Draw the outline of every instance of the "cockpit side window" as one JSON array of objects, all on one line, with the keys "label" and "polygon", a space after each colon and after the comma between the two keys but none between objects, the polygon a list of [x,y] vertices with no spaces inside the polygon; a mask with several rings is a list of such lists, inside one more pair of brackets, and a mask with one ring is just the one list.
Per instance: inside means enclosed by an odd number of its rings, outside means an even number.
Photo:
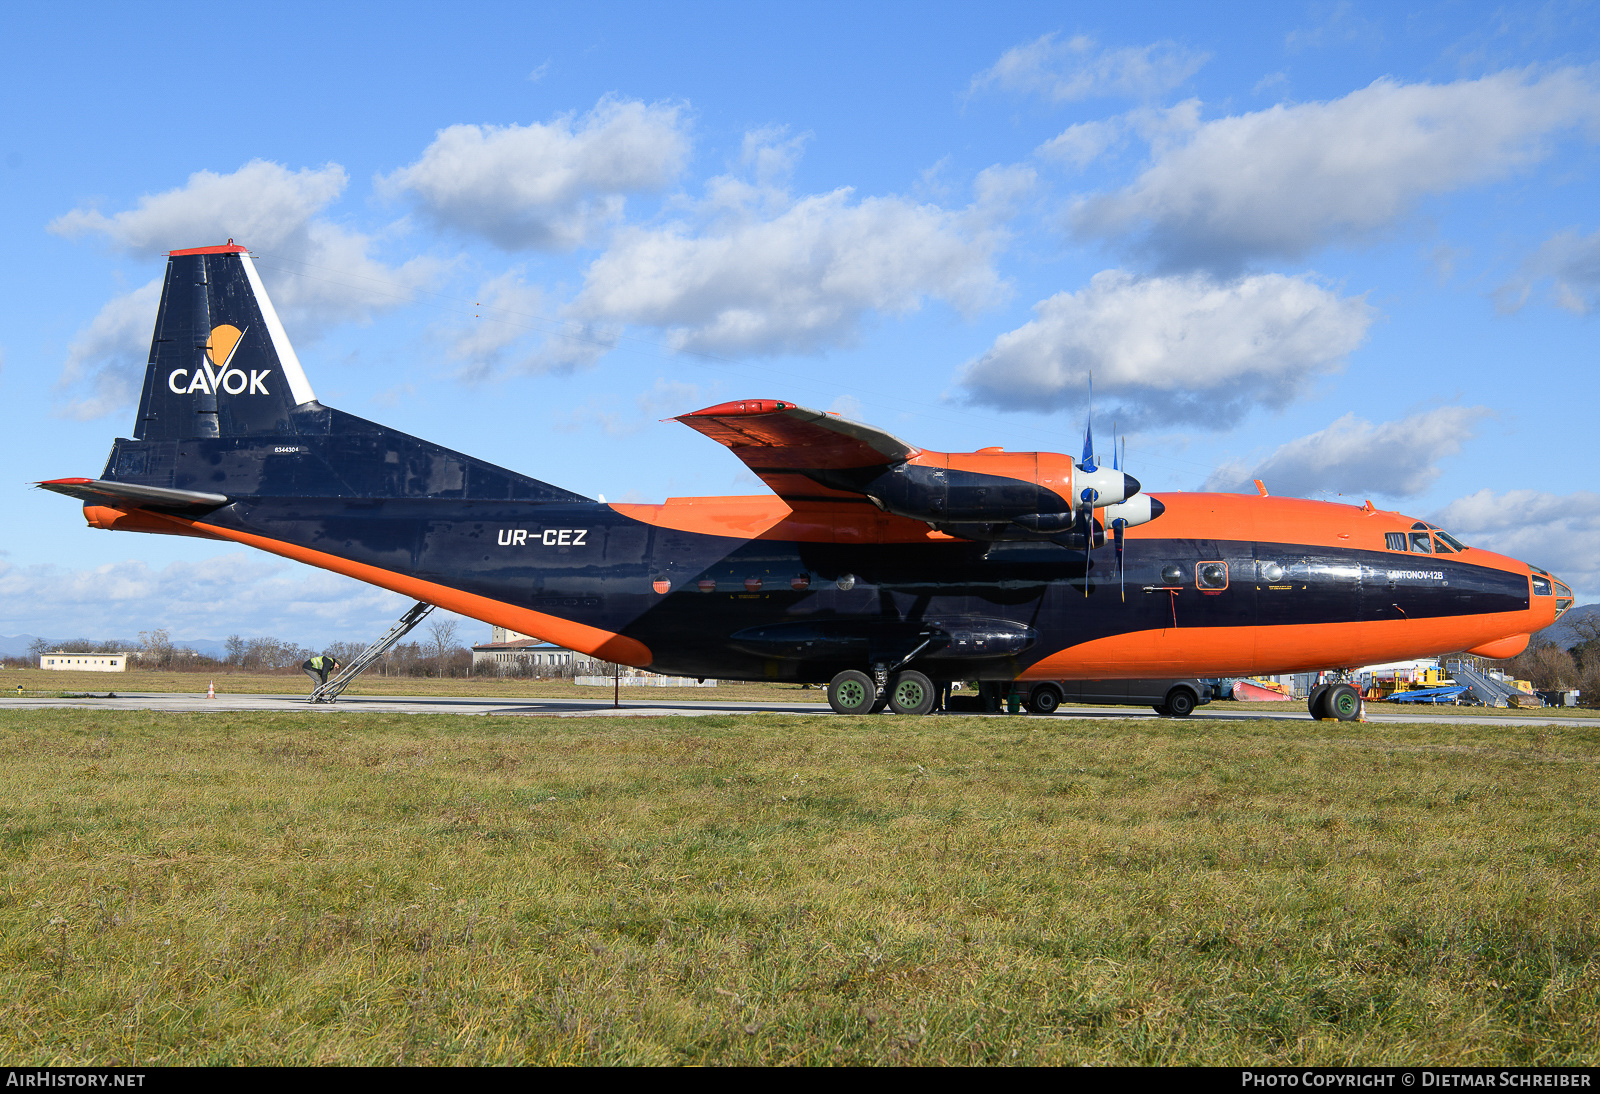
[{"label": "cockpit side window", "polygon": [[1532,574],[1531,578],[1534,595],[1545,596],[1549,596],[1553,594],[1553,590],[1552,585],[1549,579],[1538,574]]},{"label": "cockpit side window", "polygon": [[1465,551],[1469,548],[1455,537],[1446,532],[1435,530],[1435,536],[1449,545],[1457,552]]},{"label": "cockpit side window", "polygon": [[1411,550],[1414,552],[1432,554],[1433,550],[1431,537],[1426,531],[1421,532],[1412,532],[1410,536]]},{"label": "cockpit side window", "polygon": [[1405,532],[1388,532],[1386,535],[1386,543],[1387,549],[1395,551],[1407,551],[1407,540]]},{"label": "cockpit side window", "polygon": [[1435,532],[1434,537],[1435,541],[1434,545],[1436,554],[1446,554],[1455,553],[1455,548],[1450,545],[1440,533]]}]

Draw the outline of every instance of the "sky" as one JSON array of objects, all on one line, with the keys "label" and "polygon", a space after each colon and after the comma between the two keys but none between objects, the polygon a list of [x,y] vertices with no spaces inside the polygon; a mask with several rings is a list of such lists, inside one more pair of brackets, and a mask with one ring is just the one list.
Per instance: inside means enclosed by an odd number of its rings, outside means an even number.
[{"label": "sky", "polygon": [[114,437],[131,433],[167,251],[235,240],[249,247],[320,401],[591,496],[618,502],[765,491],[728,451],[667,418],[732,398],[782,398],[877,425],[922,448],[1079,451],[1092,385],[1096,440],[1126,437],[1129,470],[1150,490],[1254,490],[1393,508],[1556,572],[1588,603],[1600,599],[1596,342],[1600,281],[1600,10],[1588,3],[832,4],[532,4],[4,5],[0,17],[8,58],[0,74],[0,452],[10,473],[0,534],[0,635],[124,638],[159,627],[182,639],[267,635],[311,645],[375,637],[407,604],[397,595],[232,545],[87,530],[75,504],[30,483],[100,473]]}]

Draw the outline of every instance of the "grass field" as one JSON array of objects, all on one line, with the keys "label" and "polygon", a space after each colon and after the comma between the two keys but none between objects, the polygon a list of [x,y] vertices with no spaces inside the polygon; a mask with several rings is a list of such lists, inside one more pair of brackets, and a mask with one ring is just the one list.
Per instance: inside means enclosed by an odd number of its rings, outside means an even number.
[{"label": "grass field", "polygon": [[592,719],[290,714],[202,715],[0,710],[5,785],[0,890],[0,1054],[11,1064],[907,1063],[1594,1064],[1600,1056],[1600,827],[1595,798],[1600,730],[1584,727],[779,716]]}]

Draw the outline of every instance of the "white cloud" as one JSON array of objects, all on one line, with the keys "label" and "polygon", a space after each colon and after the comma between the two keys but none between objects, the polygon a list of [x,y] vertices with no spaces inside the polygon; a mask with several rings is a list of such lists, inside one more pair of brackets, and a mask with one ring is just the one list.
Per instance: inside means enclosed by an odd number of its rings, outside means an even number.
[{"label": "white cloud", "polygon": [[607,98],[581,119],[569,114],[545,124],[494,126],[458,124],[439,131],[419,160],[379,181],[386,190],[412,193],[428,216],[443,226],[477,235],[506,250],[564,251],[579,246],[621,217],[626,194],[657,190],[671,183],[682,170],[690,145],[680,107]]},{"label": "white cloud", "polygon": [[1168,265],[1232,268],[1257,257],[1298,257],[1328,243],[1358,240],[1397,221],[1421,198],[1492,180],[1544,158],[1548,136],[1578,124],[1600,122],[1600,95],[1585,75],[1570,68],[1539,77],[1515,71],[1447,84],[1402,84],[1386,78],[1334,101],[1276,106],[1264,111],[1219,119],[1200,126],[1187,141],[1157,153],[1155,161],[1130,187],[1081,201],[1071,215],[1080,236],[1128,241]]},{"label": "white cloud", "polygon": [[1552,283],[1552,294],[1557,305],[1578,315],[1586,315],[1600,306],[1600,230],[1585,237],[1570,229],[1552,236],[1525,265],[1523,273],[1496,291],[1501,312],[1511,312],[1520,309],[1530,296],[1534,283],[1548,278]]},{"label": "white cloud", "polygon": [[1563,495],[1533,490],[1513,490],[1498,494],[1487,488],[1452,502],[1428,518],[1472,546],[1490,549],[1550,570],[1586,599],[1600,596],[1600,554],[1594,547],[1600,540],[1600,495],[1586,490]]},{"label": "white cloud", "polygon": [[482,285],[476,295],[474,321],[455,330],[449,352],[452,358],[463,363],[462,375],[467,379],[482,378],[500,364],[514,345],[529,338],[531,332],[539,327],[545,304],[544,294],[538,287],[524,284],[521,268],[508,271]]},{"label": "white cloud", "polygon": [[957,212],[892,196],[855,200],[850,189],[796,198],[785,192],[724,177],[710,181],[707,198],[691,211],[692,219],[654,228],[620,229],[609,249],[592,263],[570,314],[587,322],[632,324],[663,329],[674,348],[721,353],[807,352],[852,342],[872,313],[905,314],[936,298],[969,313],[1000,297],[1003,287],[990,261],[1004,238],[992,224],[997,210],[1031,186],[1031,170],[999,168],[979,178],[980,204]]},{"label": "white cloud", "polygon": [[1142,107],[1107,119],[1075,124],[1035,149],[1035,156],[1081,170],[1110,150],[1124,144],[1132,134],[1149,143],[1158,154],[1200,127],[1200,103],[1198,99],[1190,99],[1169,108]]},{"label": "white cloud", "polygon": [[1411,498],[1425,490],[1440,476],[1439,460],[1455,455],[1474,434],[1477,423],[1491,412],[1485,407],[1445,406],[1377,425],[1347,413],[1322,430],[1289,442],[1253,466],[1243,461],[1222,466],[1207,479],[1201,490],[1254,492],[1252,480],[1260,479],[1276,494],[1309,496],[1325,492],[1355,495],[1372,494]]},{"label": "white cloud", "polygon": [[0,603],[5,604],[5,628],[54,637],[76,635],[124,637],[163,627],[175,635],[272,634],[286,640],[312,644],[377,637],[406,608],[407,598],[342,576],[293,564],[260,553],[232,553],[195,562],[174,562],[157,571],[141,560],[128,560],[80,570],[52,565],[19,566],[0,561]]},{"label": "white cloud", "polygon": [[1083,291],[1059,294],[1035,305],[1036,319],[999,337],[983,356],[968,364],[960,379],[971,401],[1007,409],[1050,410],[1084,401],[1092,372],[1097,406],[1133,428],[1157,424],[1187,424],[1219,429],[1233,425],[1252,405],[1281,406],[1296,397],[1319,375],[1338,369],[1346,356],[1360,345],[1376,313],[1362,297],[1341,297],[1303,277],[1267,274],[1222,281],[1199,275],[1139,278],[1120,269],[1098,273]]},{"label": "white cloud", "polygon": [[1053,31],[1030,43],[1007,50],[992,68],[974,77],[970,88],[974,91],[993,85],[1008,91],[1037,94],[1056,103],[1113,95],[1140,98],[1152,98],[1188,80],[1208,59],[1208,55],[1187,50],[1168,40],[1139,48],[1101,49],[1092,38],[1080,35],[1061,41]]},{"label": "white cloud", "polygon": [[147,362],[156,312],[161,298],[162,280],[158,278],[131,292],[116,297],[71,341],[59,386],[78,393],[64,406],[66,415],[82,420],[94,419],[136,405],[140,394],[139,385]]},{"label": "white cloud", "polygon": [[[339,196],[347,181],[340,166],[291,171],[281,165],[256,159],[228,176],[208,171],[194,172],[183,187],[141,198],[136,208],[108,215],[94,209],[75,209],[51,222],[49,230],[64,237],[101,236],[119,251],[143,258],[158,258],[171,250],[235,240],[251,248],[275,306],[294,341],[304,342],[335,323],[362,320],[406,302],[412,290],[431,279],[438,264],[421,258],[391,267],[369,256],[373,240],[317,216]],[[136,399],[159,299],[160,279],[110,301],[73,342],[62,382],[72,393],[65,412],[84,419],[123,409]]]}]

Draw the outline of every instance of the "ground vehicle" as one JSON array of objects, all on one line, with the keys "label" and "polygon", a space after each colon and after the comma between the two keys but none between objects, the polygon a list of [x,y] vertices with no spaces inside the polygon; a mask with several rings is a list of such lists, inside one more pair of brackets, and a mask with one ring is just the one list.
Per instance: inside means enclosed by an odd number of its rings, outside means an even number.
[{"label": "ground vehicle", "polygon": [[1052,713],[1063,703],[1130,705],[1151,705],[1160,714],[1177,717],[1187,717],[1196,707],[1211,702],[1209,686],[1194,678],[1156,678],[1152,679],[1047,681],[1035,684],[1027,694],[1026,705],[1032,713]]}]

